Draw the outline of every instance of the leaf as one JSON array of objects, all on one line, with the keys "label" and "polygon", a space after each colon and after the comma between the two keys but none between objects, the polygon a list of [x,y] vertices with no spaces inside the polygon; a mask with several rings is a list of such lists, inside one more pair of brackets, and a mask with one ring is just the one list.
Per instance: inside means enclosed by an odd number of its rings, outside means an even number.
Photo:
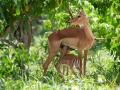
[{"label": "leaf", "polygon": [[0,13],[2,13],[2,8],[0,6]]},{"label": "leaf", "polygon": [[4,18],[1,6],[0,8],[0,13],[2,18]]},{"label": "leaf", "polygon": [[14,0],[14,2],[17,6],[17,0]]},{"label": "leaf", "polygon": [[16,15],[20,15],[20,9],[18,8],[16,8]]},{"label": "leaf", "polygon": [[25,0],[25,3],[28,4],[28,1],[30,0]]},{"label": "leaf", "polygon": [[14,29],[13,22],[14,21],[10,20],[10,28],[13,33],[14,31]]},{"label": "leaf", "polygon": [[38,25],[34,22],[36,21],[31,21],[33,26],[34,26]]},{"label": "leaf", "polygon": [[2,77],[2,73],[0,73],[0,80]]},{"label": "leaf", "polygon": [[28,30],[29,30],[29,25],[26,21],[24,24],[25,29]]},{"label": "leaf", "polygon": [[26,12],[30,11],[29,10],[29,6],[27,4],[25,7]]},{"label": "leaf", "polygon": [[62,5],[62,0],[57,0],[57,3],[58,7]]}]

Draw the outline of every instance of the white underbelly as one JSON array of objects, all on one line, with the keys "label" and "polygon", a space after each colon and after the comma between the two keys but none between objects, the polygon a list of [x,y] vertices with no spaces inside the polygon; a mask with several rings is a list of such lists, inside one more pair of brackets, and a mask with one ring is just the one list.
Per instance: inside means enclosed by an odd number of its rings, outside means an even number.
[{"label": "white underbelly", "polygon": [[93,43],[91,43],[87,40],[81,40],[78,38],[64,38],[63,40],[62,38],[62,43],[65,45],[70,47],[74,49],[78,49],[79,48],[83,50],[89,50],[87,49],[91,48],[92,44]]},{"label": "white underbelly", "polygon": [[78,39],[76,38],[64,38],[62,41],[63,44],[72,48],[76,49],[78,44]]}]

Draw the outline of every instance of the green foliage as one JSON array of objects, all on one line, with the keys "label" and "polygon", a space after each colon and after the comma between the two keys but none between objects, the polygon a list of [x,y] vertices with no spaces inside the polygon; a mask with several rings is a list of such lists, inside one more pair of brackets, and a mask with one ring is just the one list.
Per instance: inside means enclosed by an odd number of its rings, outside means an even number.
[{"label": "green foliage", "polygon": [[51,29],[52,25],[50,21],[51,20],[45,20],[43,21],[44,29],[50,30],[48,29]]},{"label": "green foliage", "polygon": [[[44,29],[51,30],[49,29],[54,29],[56,30],[64,28],[69,26],[68,25],[67,23],[70,19],[70,17],[68,13],[68,4],[70,9],[71,10],[73,15],[76,15],[76,10],[81,8],[82,6],[90,19],[90,23],[91,29],[96,37],[102,37],[107,38],[106,45],[106,46],[108,49],[109,50],[115,53],[116,53],[116,57],[119,58],[119,54],[117,54],[117,53],[119,49],[119,39],[118,42],[114,42],[114,40],[109,41],[108,39],[112,39],[110,38],[115,37],[119,38],[119,33],[120,25],[119,20],[120,22],[120,15],[119,11],[120,7],[119,3],[120,1],[118,0],[113,1],[105,0],[99,1],[101,0],[91,0],[87,1],[75,0],[64,0],[66,1],[60,0],[23,0],[25,1],[20,0],[16,1],[17,0],[10,1],[12,0],[9,0],[5,1],[0,1],[0,17],[1,22],[0,27],[3,27],[0,29],[0,33],[2,33],[5,26],[6,25],[11,25],[11,30],[12,28],[13,30],[12,25],[15,20],[26,19],[26,18],[33,19],[38,16],[42,16],[44,19],[44,24],[43,22]],[[28,28],[28,26],[26,22],[24,26],[27,30]],[[113,47],[117,49],[116,50],[114,49],[113,48]]]},{"label": "green foliage", "polygon": [[[13,24],[14,21],[28,18],[32,20],[37,17],[41,16],[43,20],[43,26],[42,30],[47,33],[38,37],[34,37],[34,39],[28,55],[27,51],[20,45],[22,49],[15,49],[4,44],[0,42],[0,89],[5,90],[22,90],[24,89],[29,90],[33,89],[38,90],[74,90],[74,89],[79,90],[96,90],[100,89],[111,90],[115,90],[118,84],[120,84],[120,66],[119,62],[120,56],[120,39],[119,41],[120,35],[120,14],[119,10],[120,10],[119,0],[90,0],[86,1],[82,0],[28,0],[0,0],[0,33],[2,33],[6,25],[10,25],[14,30]],[[77,78],[72,75],[65,77],[65,81],[63,82],[54,67],[57,60],[60,54],[57,54],[50,66],[47,72],[47,76],[43,76],[43,64],[47,58],[48,54],[48,47],[47,38],[51,31],[47,32],[47,30],[55,30],[64,28],[68,26],[67,22],[71,19],[68,13],[68,5],[71,10],[73,15],[76,16],[77,12],[75,11],[83,7],[89,18],[91,30],[93,31],[95,37],[101,37],[106,38],[106,40],[95,42],[95,47],[91,51],[92,53],[88,56],[87,67],[87,76],[81,78],[79,77]],[[25,23],[24,27],[28,30],[28,23]],[[76,51],[72,51],[72,54],[76,54]],[[22,64],[19,66],[19,62]]]},{"label": "green foliage", "polygon": [[[120,84],[119,77],[119,67],[116,67],[116,71],[115,72],[114,63],[114,57],[112,56],[111,55],[109,51],[108,51],[104,48],[95,52],[91,50],[90,51],[87,62],[87,76],[85,77],[76,77],[73,75],[69,74],[69,76],[64,76],[65,80],[64,83],[62,80],[60,76],[55,69],[55,64],[56,62],[50,64],[50,65],[47,72],[47,76],[43,76],[43,64],[47,58],[48,52],[47,39],[48,35],[52,32],[46,32],[44,36],[40,37],[34,37],[34,42],[31,47],[29,53],[30,54],[26,54],[26,50],[23,49],[15,49],[11,47],[9,47],[0,51],[1,54],[0,59],[1,60],[0,63],[1,64],[0,71],[1,72],[0,79],[0,89],[5,90],[22,90],[24,89],[29,90],[33,89],[38,90],[52,90],[50,89],[57,90],[71,90],[78,89],[76,90],[90,89],[94,90],[101,89],[114,90],[115,88],[116,83]],[[19,61],[21,61],[24,63],[22,67],[21,65],[21,68],[17,66]],[[24,70],[28,71],[28,73],[22,72],[22,70]],[[55,60],[58,58],[56,57],[53,59]],[[78,73],[76,69],[74,70]],[[76,54],[73,52],[72,50],[73,54]],[[22,44],[21,47],[22,48]]]},{"label": "green foliage", "polygon": [[19,75],[23,75],[24,73],[24,71],[28,70],[29,60],[30,62],[29,53],[28,55],[26,49],[25,51],[23,46],[21,43],[20,48],[21,46],[22,50],[17,48],[16,50],[15,48],[15,50],[10,47],[4,49],[3,47],[3,51],[1,53],[0,60],[1,58],[0,65],[1,68],[0,69],[1,74],[0,75],[0,80],[2,78],[6,78],[10,76],[14,78],[15,79],[21,78],[19,76]]}]

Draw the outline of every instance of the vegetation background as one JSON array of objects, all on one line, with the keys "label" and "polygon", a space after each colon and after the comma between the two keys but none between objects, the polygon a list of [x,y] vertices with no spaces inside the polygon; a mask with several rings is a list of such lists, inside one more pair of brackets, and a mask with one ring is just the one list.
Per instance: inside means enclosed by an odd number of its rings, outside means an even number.
[{"label": "vegetation background", "polygon": [[[120,0],[0,0],[0,90],[58,90],[103,90],[101,89],[108,90],[119,90],[120,88],[119,83],[120,85]],[[47,58],[48,54],[47,38],[49,34],[56,30],[61,29],[66,27],[70,27],[67,22],[71,19],[69,9],[74,17],[78,13],[75,11],[81,9],[79,8],[83,8],[88,15],[91,29],[95,37],[100,38],[105,38],[102,40],[96,40],[94,45],[89,51],[87,63],[87,73],[86,77],[76,77],[70,73],[69,76],[65,76],[64,75],[65,79],[64,83],[61,79],[54,66],[56,62],[59,57],[59,52],[56,56],[49,67],[48,71],[46,76],[43,76],[43,64]],[[77,50],[70,52],[77,55]]]}]

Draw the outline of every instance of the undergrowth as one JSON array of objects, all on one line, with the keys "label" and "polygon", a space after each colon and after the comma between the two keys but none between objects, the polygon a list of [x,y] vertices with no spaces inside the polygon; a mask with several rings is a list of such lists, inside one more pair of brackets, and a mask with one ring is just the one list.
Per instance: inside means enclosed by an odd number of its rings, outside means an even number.
[{"label": "undergrowth", "polygon": [[[33,43],[30,49],[29,54],[26,54],[26,52],[23,48],[23,50],[15,49],[11,47],[3,48],[2,46],[2,50],[0,52],[0,90],[119,90],[120,88],[119,86],[120,80],[119,66],[118,64],[116,70],[115,67],[114,56],[111,56],[110,52],[105,48],[101,48],[101,49],[94,52],[91,49],[88,56],[87,65],[87,69],[86,76],[78,77],[80,76],[76,77],[70,73],[69,74],[68,76],[64,76],[64,81],[63,81],[58,73],[55,68],[55,64],[58,58],[59,54],[55,57],[53,61],[50,65],[48,69],[47,74],[45,77],[43,74],[43,64],[45,61],[48,55],[47,43],[46,40],[45,35],[44,37],[34,38],[34,45]],[[19,61],[22,61],[23,64],[21,68],[17,66]],[[75,71],[78,73],[78,72],[76,69]],[[77,53],[75,52],[74,52],[75,54]]]}]

